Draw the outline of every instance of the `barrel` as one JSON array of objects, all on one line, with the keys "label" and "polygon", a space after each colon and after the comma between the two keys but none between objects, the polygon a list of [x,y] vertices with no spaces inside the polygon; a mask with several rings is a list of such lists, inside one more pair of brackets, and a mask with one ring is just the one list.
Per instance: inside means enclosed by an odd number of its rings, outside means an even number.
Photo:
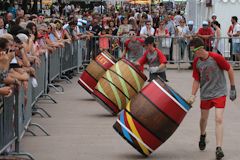
[{"label": "barrel", "polygon": [[147,78],[134,64],[129,61],[125,59],[121,59],[107,71],[106,72],[103,76],[98,82],[93,93],[93,95],[99,103],[113,115],[117,115],[120,111],[126,107],[126,105],[132,97],[138,94]]},{"label": "barrel", "polygon": [[85,90],[91,94],[96,86],[98,81],[106,71],[107,70],[113,65],[117,62],[116,61],[114,57],[110,55],[111,54],[106,52],[102,52],[94,59],[96,60],[92,60],[90,64],[88,65],[86,69],[81,75],[78,81],[78,82]]},{"label": "barrel", "polygon": [[148,156],[162,144],[173,134],[180,124],[191,107],[181,96],[170,87],[159,79],[155,79],[147,85],[140,91],[138,95],[131,99],[126,108],[120,113],[116,122],[113,127],[124,139],[138,151],[145,156]]}]

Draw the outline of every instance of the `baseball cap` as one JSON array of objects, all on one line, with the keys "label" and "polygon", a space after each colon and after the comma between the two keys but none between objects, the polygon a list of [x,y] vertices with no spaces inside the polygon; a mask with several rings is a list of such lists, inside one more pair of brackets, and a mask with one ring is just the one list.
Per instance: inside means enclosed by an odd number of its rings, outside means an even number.
[{"label": "baseball cap", "polygon": [[29,41],[28,40],[28,36],[26,34],[20,33],[16,35],[17,39],[18,37],[22,43],[25,42]]},{"label": "baseball cap", "polygon": [[194,22],[190,20],[190,22],[189,20],[187,24],[189,25],[193,25],[194,23]]},{"label": "baseball cap", "polygon": [[208,25],[208,22],[207,21],[203,21],[202,23],[203,27],[204,25]]},{"label": "baseball cap", "polygon": [[213,18],[214,16],[217,17],[217,16],[214,12],[212,15]]},{"label": "baseball cap", "polygon": [[146,38],[144,42],[145,46],[146,45],[154,43],[154,38],[151,36],[150,36]]}]

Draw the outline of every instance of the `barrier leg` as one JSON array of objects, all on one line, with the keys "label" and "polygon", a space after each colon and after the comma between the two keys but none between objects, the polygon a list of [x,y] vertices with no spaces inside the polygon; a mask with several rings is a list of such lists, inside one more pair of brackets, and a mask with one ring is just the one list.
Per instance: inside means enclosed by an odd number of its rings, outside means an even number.
[{"label": "barrier leg", "polygon": [[30,123],[29,126],[35,126],[45,133],[48,137],[49,136],[51,135],[40,125],[36,123]]},{"label": "barrier leg", "polygon": [[[52,87],[56,92],[63,93],[64,91],[63,87],[61,85],[49,84],[48,83],[48,87]],[[60,91],[58,88],[58,87],[62,89]]]},{"label": "barrier leg", "polygon": [[[46,94],[44,94],[40,97],[45,97],[44,101],[45,100],[50,100],[54,102],[56,105],[57,103],[57,101],[53,99],[50,95]],[[41,98],[37,99],[39,100],[43,99]],[[48,98],[48,99],[45,98],[49,97]]]},{"label": "barrier leg", "polygon": [[66,76],[65,75],[61,75],[61,77],[60,78],[64,80],[69,84],[72,84],[71,80]]},{"label": "barrier leg", "polygon": [[33,113],[31,114],[36,115],[40,115],[41,118],[43,118],[45,117],[41,114],[43,113],[38,112],[40,111],[35,110],[31,112]]},{"label": "barrier leg", "polygon": [[[35,104],[33,108],[33,109],[40,110],[46,114],[50,119],[51,117],[51,115],[44,109],[40,107]],[[39,113],[40,113],[40,112],[39,111]],[[41,113],[41,115],[42,115],[42,114]]]},{"label": "barrier leg", "polygon": [[28,128],[26,128],[25,131],[32,134],[33,136],[37,136],[35,133]]},{"label": "barrier leg", "polygon": [[14,152],[7,154],[10,156],[23,156],[27,157],[32,160],[35,160],[34,156],[32,154],[25,152]]}]

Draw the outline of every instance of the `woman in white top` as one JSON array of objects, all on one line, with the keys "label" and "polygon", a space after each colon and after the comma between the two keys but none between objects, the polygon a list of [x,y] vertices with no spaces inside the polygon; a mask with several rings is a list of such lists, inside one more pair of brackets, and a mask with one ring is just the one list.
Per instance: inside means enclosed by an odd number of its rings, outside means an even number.
[{"label": "woman in white top", "polygon": [[167,55],[169,53],[169,49],[171,45],[171,38],[169,38],[170,36],[169,32],[165,25],[165,21],[161,21],[160,23],[159,21],[159,25],[155,32],[155,35],[157,39],[157,45],[158,43],[157,47],[162,51],[164,55]]},{"label": "woman in white top", "polygon": [[218,21],[214,21],[213,23],[212,21],[212,25],[215,31],[215,37],[213,45],[213,49],[217,51],[217,53],[223,55],[224,53],[224,39],[221,39],[221,32],[220,23],[219,25]]}]

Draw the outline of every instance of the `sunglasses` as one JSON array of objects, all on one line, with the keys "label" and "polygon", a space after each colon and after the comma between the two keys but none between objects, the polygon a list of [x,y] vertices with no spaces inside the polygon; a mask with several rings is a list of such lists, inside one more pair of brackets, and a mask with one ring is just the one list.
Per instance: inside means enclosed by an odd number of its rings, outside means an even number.
[{"label": "sunglasses", "polygon": [[137,34],[133,33],[130,33],[129,36],[135,36]]}]

